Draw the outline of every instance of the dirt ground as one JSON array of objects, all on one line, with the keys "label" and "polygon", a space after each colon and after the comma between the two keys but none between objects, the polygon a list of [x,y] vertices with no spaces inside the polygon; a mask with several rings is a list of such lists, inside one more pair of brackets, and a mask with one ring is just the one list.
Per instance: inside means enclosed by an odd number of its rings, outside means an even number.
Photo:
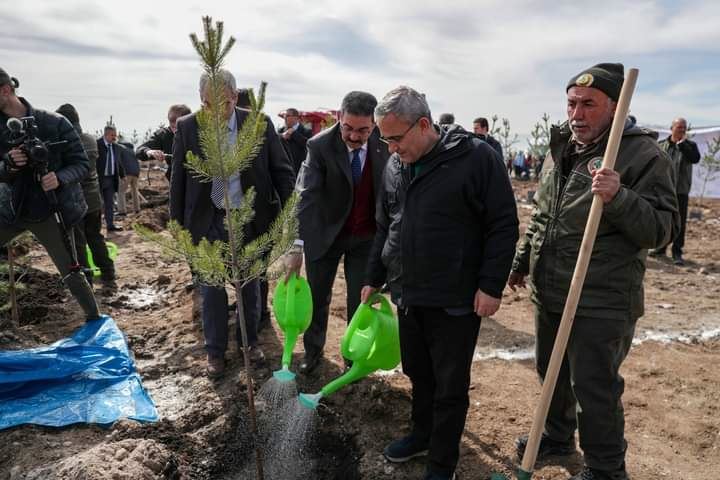
[{"label": "dirt ground", "polygon": [[[158,408],[161,419],[151,425],[122,420],[107,428],[87,424],[55,429],[27,425],[0,432],[0,479],[253,479],[248,470],[251,454],[244,375],[233,340],[227,356],[230,369],[221,381],[209,381],[204,374],[205,358],[200,324],[192,315],[192,293],[185,288],[190,278],[187,266],[162,256],[155,245],[142,241],[130,228],[108,237],[120,246],[118,289],[94,287],[103,311],[111,315],[126,334],[144,384]],[[702,217],[689,220],[686,247],[687,267],[676,267],[668,260],[649,259],[646,280],[646,314],[637,324],[635,344],[624,366],[628,472],[634,480],[666,479],[705,480],[718,477],[720,465],[720,333],[720,200],[698,209]],[[462,479],[487,479],[492,472],[510,473],[515,467],[514,438],[528,431],[540,389],[533,366],[532,308],[526,291],[507,292],[500,312],[482,324],[473,371],[468,414],[458,471]],[[422,479],[423,460],[415,460],[399,466],[387,463],[380,454],[384,445],[409,429],[410,384],[399,369],[388,374],[374,375],[323,400],[314,437],[303,467],[271,478],[282,480],[294,478],[331,479]],[[71,334],[84,321],[71,296],[57,285],[58,277],[43,250],[36,245],[22,261],[24,292],[20,299],[21,320],[19,329],[0,331],[0,349],[14,349],[46,344]],[[312,393],[341,372],[339,345],[345,324],[344,283],[341,272],[334,288],[326,355],[316,378],[298,377],[298,390]],[[153,172],[152,187],[143,182],[142,192],[149,202],[140,214],[125,219],[126,228],[134,221],[160,231],[168,216],[162,204],[167,192],[160,172]],[[254,372],[256,390],[260,388],[280,365],[282,337],[275,325],[261,334],[261,345],[267,356],[267,364]],[[566,479],[583,467],[580,454],[567,460],[537,464],[534,479]],[[528,192],[534,183],[515,183],[523,230],[529,215]]]}]

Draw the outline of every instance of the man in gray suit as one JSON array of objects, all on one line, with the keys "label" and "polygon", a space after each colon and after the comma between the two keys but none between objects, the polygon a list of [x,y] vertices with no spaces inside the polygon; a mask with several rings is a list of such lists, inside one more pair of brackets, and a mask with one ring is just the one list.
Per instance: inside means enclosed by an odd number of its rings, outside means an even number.
[{"label": "man in gray suit", "polygon": [[388,158],[387,146],[380,142],[373,115],[377,101],[373,95],[365,92],[354,91],[347,94],[342,101],[339,123],[307,141],[308,154],[299,171],[296,189],[300,196],[298,212],[300,238],[288,257],[288,271],[299,273],[303,259],[303,249],[306,259],[306,269],[313,296],[313,319],[304,336],[305,357],[300,366],[300,373],[309,374],[317,367],[323,354],[332,289],[340,258],[344,256],[344,269],[347,286],[347,319],[351,318],[360,303],[360,291],[375,230],[375,210],[383,172]]},{"label": "man in gray suit", "polygon": [[[170,193],[170,217],[189,231],[196,245],[203,237],[212,242],[217,240],[228,241],[228,235],[225,225],[226,206],[218,192],[220,188],[219,182],[200,182],[185,165],[187,151],[204,158],[199,139],[197,113],[179,118],[174,139]],[[249,242],[266,232],[292,193],[295,179],[291,164],[281,145],[272,123],[265,117],[267,123],[262,146],[250,167],[231,177],[229,190],[230,204],[229,209],[238,208],[244,200],[244,194],[250,186],[255,188],[254,218],[246,227],[245,241]],[[204,285],[200,289],[203,298],[202,313],[202,322],[208,358],[208,374],[212,379],[223,375],[225,365],[225,353],[228,341],[228,297],[225,289]],[[254,281],[242,288],[243,301],[251,360],[261,363],[265,357],[257,345],[257,328],[260,312],[260,294],[258,282]],[[243,124],[250,112],[236,107],[237,91],[234,75],[225,70],[220,70],[219,75],[225,87],[224,115],[228,123],[228,141],[233,145]],[[200,81],[200,94],[204,106],[209,102],[209,77],[204,73]]]}]

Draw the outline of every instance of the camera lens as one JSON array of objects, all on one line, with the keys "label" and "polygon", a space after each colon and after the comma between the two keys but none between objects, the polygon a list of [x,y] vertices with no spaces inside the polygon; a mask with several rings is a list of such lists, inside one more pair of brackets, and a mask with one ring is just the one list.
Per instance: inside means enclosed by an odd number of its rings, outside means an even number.
[{"label": "camera lens", "polygon": [[30,155],[34,161],[39,162],[46,162],[48,155],[48,149],[44,145],[40,144],[36,144],[31,147],[30,151]]}]

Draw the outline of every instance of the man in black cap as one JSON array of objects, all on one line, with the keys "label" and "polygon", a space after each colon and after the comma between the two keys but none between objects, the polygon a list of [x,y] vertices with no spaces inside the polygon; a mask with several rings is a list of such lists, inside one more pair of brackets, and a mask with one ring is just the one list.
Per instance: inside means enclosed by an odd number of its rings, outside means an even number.
[{"label": "man in black cap", "polygon": [[[0,245],[3,245],[25,231],[30,231],[46,249],[60,273],[64,282],[78,302],[88,321],[99,318],[98,306],[91,288],[74,256],[72,245],[72,226],[79,222],[87,208],[79,182],[89,173],[90,165],[77,133],[66,119],[59,115],[34,108],[23,98],[16,95],[15,91],[20,83],[0,68]],[[37,153],[31,157],[26,149],[16,144],[15,135],[7,124],[9,119],[20,119],[24,117],[33,117],[39,139],[44,142],[51,142],[44,163]],[[64,221],[64,227],[56,220],[60,215]]]},{"label": "man in black cap", "polygon": [[[604,63],[584,70],[570,80],[566,87],[568,121],[551,129],[550,151],[545,161],[531,219],[516,254],[508,284],[513,289],[525,286],[525,277],[531,274],[531,299],[535,305],[536,347],[536,367],[541,380],[545,375],[570,284],[593,197],[598,194],[604,202],[603,213],[571,334],[539,448],[538,460],[553,455],[569,455],[575,452],[575,430],[579,430],[580,446],[584,453],[585,467],[571,480],[624,480],[628,478],[625,467],[624,413],[621,400],[624,384],[619,369],[630,348],[637,319],[643,314],[643,280],[647,250],[668,243],[678,229],[679,217],[669,158],[657,145],[655,132],[637,127],[632,120],[626,120],[615,169],[600,168],[624,77],[623,65]],[[517,454],[522,457],[527,443],[527,436],[517,440]]]},{"label": "man in black cap", "polygon": [[438,122],[439,126],[444,127],[449,127],[455,124],[455,119],[454,114],[450,113],[441,113],[438,119]]},{"label": "man in black cap", "polygon": [[[93,276],[89,269],[86,253],[86,245],[90,249],[94,264],[99,268],[102,281],[111,286],[116,278],[114,261],[109,256],[106,242],[101,230],[102,222],[101,218],[103,206],[98,176],[96,169],[91,167],[88,174],[81,182],[84,197],[88,207],[85,215],[74,230],[78,261],[86,270],[86,275],[91,284]],[[83,131],[79,122],[79,115],[73,104],[63,104],[55,111],[69,120],[78,134],[91,166],[95,165],[98,155],[96,140],[93,136]]]}]

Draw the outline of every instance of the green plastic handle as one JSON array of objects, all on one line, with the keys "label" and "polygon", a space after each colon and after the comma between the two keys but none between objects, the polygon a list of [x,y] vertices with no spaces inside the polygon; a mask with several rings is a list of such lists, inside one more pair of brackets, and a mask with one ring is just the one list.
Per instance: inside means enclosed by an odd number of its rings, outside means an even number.
[{"label": "green plastic handle", "polygon": [[370,306],[376,303],[380,303],[380,310],[389,315],[393,315],[392,307],[391,307],[390,303],[387,298],[383,295],[379,293],[373,293],[369,298],[366,304]]},{"label": "green plastic handle", "polygon": [[[295,325],[298,319],[294,318],[295,310],[295,298],[296,290],[298,286],[298,278],[296,274],[292,273],[289,278],[286,284],[286,290],[287,294],[286,298],[285,325]],[[291,314],[293,314],[292,323],[288,318]]]},{"label": "green plastic handle", "polygon": [[[353,341],[360,327],[363,322],[357,321],[351,321],[345,334],[342,349],[343,356],[354,361],[366,359],[369,355],[376,337],[379,326],[377,319],[373,317],[368,326],[361,331],[369,330],[369,336],[363,335],[366,339],[365,341]],[[366,310],[373,310],[371,306],[363,304],[358,307],[361,314]],[[373,315],[368,311],[366,315]]]}]

